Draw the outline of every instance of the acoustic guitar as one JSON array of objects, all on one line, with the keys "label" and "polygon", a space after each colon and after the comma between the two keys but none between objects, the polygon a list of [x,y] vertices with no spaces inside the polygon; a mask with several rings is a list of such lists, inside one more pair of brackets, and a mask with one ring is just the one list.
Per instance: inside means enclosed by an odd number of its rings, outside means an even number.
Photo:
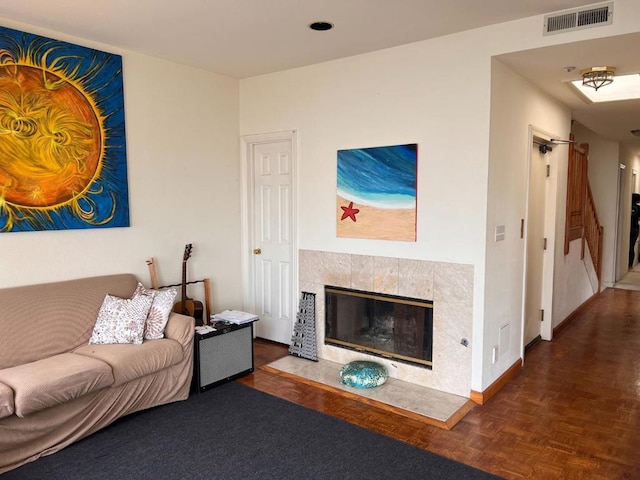
[{"label": "acoustic guitar", "polygon": [[204,325],[203,320],[203,303],[187,297],[186,286],[187,288],[187,262],[191,255],[192,249],[192,244],[187,244],[185,247],[182,263],[181,300],[174,305],[173,311],[179,313],[189,316],[194,317],[197,325],[200,326]]}]

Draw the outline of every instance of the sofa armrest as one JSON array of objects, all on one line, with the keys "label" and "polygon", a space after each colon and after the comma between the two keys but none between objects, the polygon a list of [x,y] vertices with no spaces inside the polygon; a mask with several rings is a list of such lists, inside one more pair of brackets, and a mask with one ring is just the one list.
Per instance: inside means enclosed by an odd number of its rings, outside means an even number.
[{"label": "sofa armrest", "polygon": [[195,331],[195,321],[193,317],[187,316],[179,313],[171,312],[169,319],[165,327],[164,334],[166,338],[172,339],[178,341],[184,348],[187,347],[191,350]]}]

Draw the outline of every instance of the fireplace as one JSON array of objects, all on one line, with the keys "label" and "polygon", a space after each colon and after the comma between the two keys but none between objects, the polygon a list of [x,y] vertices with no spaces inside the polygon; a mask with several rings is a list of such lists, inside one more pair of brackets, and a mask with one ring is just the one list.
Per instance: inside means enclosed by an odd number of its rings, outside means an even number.
[{"label": "fireplace", "polygon": [[[391,377],[405,382],[467,397],[471,389],[472,359],[473,316],[474,266],[424,260],[343,253],[301,249],[299,253],[299,290],[315,294],[317,353],[319,359],[343,365],[355,360],[376,360],[385,365]],[[346,348],[325,342],[326,314],[325,285],[366,292],[373,292],[378,295],[406,297],[433,304],[432,313],[432,368],[418,362],[401,361]]]},{"label": "fireplace", "polygon": [[325,286],[325,344],[357,351],[431,369],[432,364],[433,338],[433,302],[425,300],[331,286]]}]

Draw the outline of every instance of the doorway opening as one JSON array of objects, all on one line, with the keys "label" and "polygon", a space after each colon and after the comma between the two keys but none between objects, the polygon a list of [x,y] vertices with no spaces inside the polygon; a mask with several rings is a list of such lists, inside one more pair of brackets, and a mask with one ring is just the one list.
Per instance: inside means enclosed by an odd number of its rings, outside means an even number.
[{"label": "doorway opening", "polygon": [[[557,183],[557,149],[550,146],[552,135],[530,127],[529,132],[530,143],[528,165],[528,184],[523,236],[525,242],[524,249],[524,269],[521,355],[524,359],[526,346],[540,339],[551,340],[553,332],[553,270],[555,242],[556,193]],[[547,145],[546,149],[540,146]]]}]

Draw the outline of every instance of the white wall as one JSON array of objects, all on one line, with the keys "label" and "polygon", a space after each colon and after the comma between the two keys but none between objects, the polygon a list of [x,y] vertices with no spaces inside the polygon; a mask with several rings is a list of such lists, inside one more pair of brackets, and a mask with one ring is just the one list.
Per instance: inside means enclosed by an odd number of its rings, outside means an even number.
[{"label": "white wall", "polygon": [[[300,155],[299,182],[300,199],[299,248],[360,253],[365,247],[368,254],[388,255],[391,250],[398,257],[426,258],[470,264],[482,253],[483,236],[479,234],[484,222],[484,185],[478,180],[487,175],[481,165],[486,161],[486,151],[473,148],[488,132],[488,98],[463,92],[466,68],[488,72],[489,62],[475,60],[464,66],[455,64],[437,41],[430,44],[417,44],[241,81],[241,135],[292,129],[299,130]],[[336,150],[346,148],[392,145],[402,143],[418,143],[418,242],[394,242],[337,238],[335,213],[336,191]],[[433,77],[430,62],[441,63],[452,69],[449,77]],[[451,98],[470,107],[463,112],[450,103]],[[489,77],[479,80],[478,88],[488,88]],[[451,190],[448,185],[454,178],[458,188]]]},{"label": "white wall", "polygon": [[[185,243],[194,243],[194,252],[188,264],[189,281],[211,277],[214,304],[220,308],[241,307],[239,227],[240,212],[238,146],[238,80],[129,52],[119,50],[4,20],[2,25],[123,55],[129,193],[131,228],[0,233],[0,287],[51,281],[112,273],[133,272],[148,285],[149,276],[145,259],[155,257],[161,284],[180,282],[181,264]],[[202,287],[193,286],[188,293],[202,301]]]},{"label": "white wall", "polygon": [[[522,265],[517,248],[486,270],[487,224],[507,223],[511,226],[523,207],[522,192],[509,187],[498,193],[491,190],[493,210],[487,211],[488,195],[489,158],[491,59],[494,55],[549,45],[640,30],[640,4],[632,0],[618,0],[616,4],[616,26],[542,37],[542,17],[535,17],[312,66],[241,80],[240,85],[240,131],[242,135],[297,129],[299,136],[299,247],[303,249],[365,254],[469,264],[473,265],[475,274],[474,301],[472,390],[482,391],[506,369],[506,362],[495,369],[485,366],[493,344],[488,342],[505,320],[519,319],[520,292],[513,301],[502,298],[500,285],[521,275]],[[336,150],[343,148],[397,144],[417,141],[419,150],[417,242],[411,243],[336,238],[335,228]],[[513,149],[516,163],[528,147],[526,128],[517,134],[525,143]],[[537,119],[518,118],[526,127]],[[546,123],[546,113],[540,113],[537,122]],[[568,127],[558,128],[558,134],[568,134]],[[560,123],[557,116],[548,130]],[[485,289],[485,283],[498,283]],[[526,108],[536,112],[536,105]]]},{"label": "white wall", "polygon": [[[489,96],[478,92],[488,92],[490,83],[490,60],[488,54],[470,55],[467,46],[475,41],[463,35],[434,40],[298,69],[242,80],[240,87],[240,130],[242,135],[297,128],[299,140],[298,199],[299,248],[304,249],[469,264],[474,265],[474,317],[481,329],[483,299],[487,164],[489,123]],[[338,149],[399,144],[418,143],[417,242],[403,242],[337,238],[335,213],[336,197],[336,157]],[[474,323],[473,355],[482,352],[482,335],[476,335]],[[468,71],[474,72],[473,88],[467,88]],[[433,75],[433,64],[448,75]],[[479,379],[473,389],[481,389]]]},{"label": "white wall", "polygon": [[[526,241],[520,237],[521,220],[527,219],[527,202],[532,128],[553,138],[568,138],[571,117],[568,109],[542,93],[499,61],[494,60],[492,66],[490,160],[489,166],[486,264],[485,317],[484,340],[487,347],[507,343],[507,348],[499,351],[497,364],[492,364],[491,348],[484,349],[483,366],[483,377],[487,382],[515,363],[521,357],[524,274]],[[566,157],[567,147],[555,147],[565,151],[549,153],[551,174],[547,182],[547,196],[545,236],[549,242],[546,257],[552,257],[554,249],[557,184],[566,181],[566,159],[562,162],[563,152]],[[505,240],[494,242],[495,227],[499,225],[505,225]],[[547,268],[546,289],[551,289],[552,263],[549,258],[544,261]],[[547,300],[548,305],[541,305],[549,322],[552,317],[552,304]],[[509,333],[508,343],[499,338],[500,329],[506,326]]]},{"label": "white wall", "polygon": [[588,163],[588,176],[599,219],[603,228],[603,243],[602,288],[613,286],[615,267],[615,249],[617,222],[617,191],[618,187],[619,143],[604,139],[576,121],[571,128],[578,146],[585,143],[589,144]]},{"label": "white wall", "polygon": [[[553,301],[553,327],[556,327],[595,293],[596,289],[592,284],[589,277],[589,267],[593,268],[588,260],[584,261],[580,258],[581,250],[581,238],[570,242],[570,250],[568,255],[564,255],[563,243],[561,239],[564,234],[564,229],[557,239],[562,242],[556,250],[555,272],[554,276],[555,290]],[[584,258],[589,256],[587,251]]]}]

